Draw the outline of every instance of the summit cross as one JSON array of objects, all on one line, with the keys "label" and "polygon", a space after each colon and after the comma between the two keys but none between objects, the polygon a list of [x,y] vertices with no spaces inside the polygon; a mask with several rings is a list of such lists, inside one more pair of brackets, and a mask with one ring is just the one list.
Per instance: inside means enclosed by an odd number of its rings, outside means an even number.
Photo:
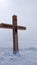
[{"label": "summit cross", "polygon": [[0,28],[12,29],[13,31],[13,51],[18,51],[19,50],[18,45],[18,30],[26,30],[26,27],[22,26],[17,26],[17,17],[18,16],[14,15],[12,17],[12,23],[14,24],[10,24],[2,23],[0,24]]}]

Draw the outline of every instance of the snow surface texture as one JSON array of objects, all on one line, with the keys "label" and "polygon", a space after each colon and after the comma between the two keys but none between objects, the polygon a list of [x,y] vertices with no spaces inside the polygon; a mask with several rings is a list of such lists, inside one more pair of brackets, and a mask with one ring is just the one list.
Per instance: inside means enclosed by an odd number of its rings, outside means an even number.
[{"label": "snow surface texture", "polygon": [[29,48],[21,49],[20,50],[17,54],[13,54],[13,52],[11,48],[10,49],[8,48],[0,48],[0,65],[37,65],[37,48],[31,47],[33,48]]}]

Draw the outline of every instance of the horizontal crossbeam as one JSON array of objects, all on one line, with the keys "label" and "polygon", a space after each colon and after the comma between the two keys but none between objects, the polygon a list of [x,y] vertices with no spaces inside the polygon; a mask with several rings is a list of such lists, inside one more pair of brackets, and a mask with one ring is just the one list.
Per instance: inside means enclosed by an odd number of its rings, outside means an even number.
[{"label": "horizontal crossbeam", "polygon": [[13,25],[9,24],[1,23],[0,26],[0,28],[12,29],[12,28],[15,29],[15,28],[19,30],[26,30],[26,27],[20,26]]}]

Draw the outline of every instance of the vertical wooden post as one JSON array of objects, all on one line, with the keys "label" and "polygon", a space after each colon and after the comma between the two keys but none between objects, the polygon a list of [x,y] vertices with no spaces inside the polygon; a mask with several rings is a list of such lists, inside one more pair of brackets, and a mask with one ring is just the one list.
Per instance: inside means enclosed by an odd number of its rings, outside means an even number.
[{"label": "vertical wooden post", "polygon": [[[17,28],[18,27],[14,27],[13,32],[13,51],[18,51],[18,33]],[[13,15],[12,18],[13,25],[16,25],[17,26],[17,16],[15,15]]]}]

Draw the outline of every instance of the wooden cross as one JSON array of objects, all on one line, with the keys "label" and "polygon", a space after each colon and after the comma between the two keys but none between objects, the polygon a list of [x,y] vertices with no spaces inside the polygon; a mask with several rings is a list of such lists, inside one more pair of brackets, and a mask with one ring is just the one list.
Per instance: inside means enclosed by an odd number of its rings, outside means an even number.
[{"label": "wooden cross", "polygon": [[26,27],[18,26],[17,25],[17,17],[18,16],[14,15],[12,17],[13,26],[12,24],[8,24],[2,23],[0,24],[0,28],[12,29],[13,31],[13,51],[18,51],[19,50],[18,45],[18,31],[16,30],[26,30]]}]

